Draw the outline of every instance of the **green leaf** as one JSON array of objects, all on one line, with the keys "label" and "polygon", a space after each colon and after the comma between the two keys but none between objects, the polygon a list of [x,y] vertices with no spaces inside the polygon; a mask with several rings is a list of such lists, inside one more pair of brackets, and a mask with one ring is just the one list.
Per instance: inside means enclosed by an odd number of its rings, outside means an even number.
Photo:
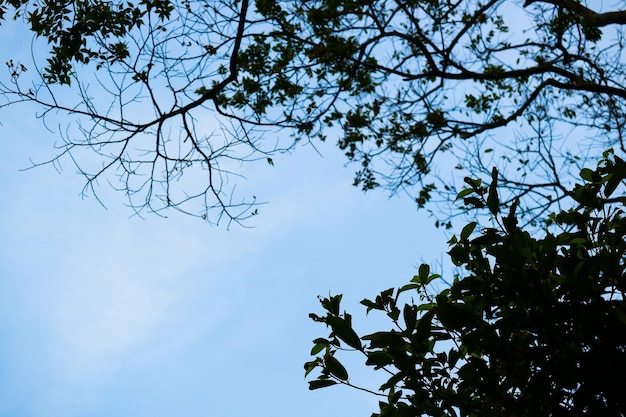
[{"label": "green leaf", "polygon": [[460,236],[461,241],[467,240],[477,225],[477,222],[469,222],[462,230]]},{"label": "green leaf", "polygon": [[407,332],[410,333],[413,331],[417,323],[417,306],[413,305],[406,304],[403,309],[403,316],[405,323]]},{"label": "green leaf", "polygon": [[583,168],[580,172],[580,177],[585,180],[591,182],[593,181],[593,172],[591,169],[587,168]]},{"label": "green leaf", "polygon": [[305,363],[304,365],[305,373],[305,379],[308,374],[318,366],[321,364],[320,359],[321,358],[317,358],[313,361],[310,361]]},{"label": "green leaf", "polygon": [[344,381],[348,379],[348,373],[344,366],[331,354],[327,354],[325,357],[325,368],[331,374],[337,378]]},{"label": "green leaf", "polygon": [[329,345],[326,343],[316,343],[311,350],[311,353],[309,353],[313,356],[316,355],[327,347]]},{"label": "green leaf", "polygon": [[626,163],[619,157],[615,156],[615,166],[614,171],[607,175],[607,180],[605,185],[604,194],[607,198],[610,197],[619,185],[626,177]]},{"label": "green leaf", "polygon": [[418,275],[414,276],[410,281],[414,283],[418,283],[423,285],[427,285],[434,280],[441,276],[438,274],[430,274],[430,266],[427,264],[421,264],[418,271]]},{"label": "green leaf", "polygon": [[470,188],[465,188],[458,193],[455,199],[455,201],[461,199],[474,192],[474,189]]},{"label": "green leaf", "polygon": [[361,341],[356,332],[352,329],[351,325],[347,323],[346,319],[339,317],[333,316],[327,317],[327,322],[331,327],[334,334],[348,345],[356,349],[361,349],[362,347]]},{"label": "green leaf", "polygon": [[416,283],[410,283],[412,284],[407,284],[403,286],[398,290],[398,294],[399,294],[406,291],[418,288],[420,287],[420,285]]},{"label": "green leaf", "polygon": [[418,270],[418,272],[419,278],[421,283],[425,283],[428,279],[430,272],[430,266],[427,264],[421,264]]},{"label": "green leaf", "polygon": [[401,390],[396,391],[398,392],[394,392],[392,391],[389,393],[388,400],[390,404],[396,404],[401,397],[403,393],[403,391]]},{"label": "green leaf", "polygon": [[337,384],[337,382],[333,380],[327,379],[325,380],[318,380],[310,381],[309,384],[309,390],[314,390],[331,386]]}]

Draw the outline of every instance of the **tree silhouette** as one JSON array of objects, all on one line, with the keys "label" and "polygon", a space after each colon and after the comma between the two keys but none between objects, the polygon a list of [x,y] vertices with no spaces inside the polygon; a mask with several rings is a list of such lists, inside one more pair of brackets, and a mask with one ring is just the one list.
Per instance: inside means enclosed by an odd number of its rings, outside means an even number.
[{"label": "tree silhouette", "polygon": [[[284,1],[191,1],[145,0],[139,3],[82,1],[48,2],[2,1],[2,17],[10,13],[28,23],[48,57],[37,49],[33,63],[8,61],[9,76],[0,85],[8,106],[26,101],[39,105],[45,118],[60,117],[77,122],[59,132],[63,140],[57,160],[70,159],[86,177],[89,189],[101,178],[115,181],[137,211],[173,208],[217,222],[221,217],[239,221],[254,212],[254,200],[232,195],[241,162],[266,161],[301,142],[338,137],[337,144],[356,165],[355,184],[366,190],[379,187],[412,195],[420,207],[434,199],[438,217],[444,221],[457,212],[447,204],[457,193],[462,176],[489,178],[492,165],[498,167],[503,207],[519,199],[518,213],[527,223],[542,217],[564,199],[573,176],[593,149],[624,151],[623,28],[625,11],[589,8],[577,0],[504,1],[395,1],[385,0],[288,2]],[[100,162],[91,167],[94,153]]]},{"label": "tree silhouette", "polygon": [[[315,339],[311,354],[317,358],[305,364],[306,375],[317,369],[322,372],[308,384],[315,389],[341,384],[361,389],[380,397],[380,411],[374,416],[597,416],[626,416],[625,384],[623,375],[626,370],[626,239],[625,196],[626,162],[608,151],[597,170],[582,170],[584,182],[575,186],[571,195],[577,206],[549,216],[550,229],[539,239],[519,227],[515,203],[507,215],[499,215],[497,186],[484,187],[476,180],[463,193],[478,199],[494,218],[494,227],[484,227],[476,234],[477,222],[468,223],[450,242],[450,260],[463,269],[451,284],[438,291],[432,285],[441,279],[424,263],[410,283],[400,288],[382,291],[375,299],[361,301],[368,311],[385,312],[391,326],[359,337],[351,315],[340,310],[341,295],[320,299],[326,315],[311,314],[312,319],[332,329],[328,337]],[[366,364],[388,378],[379,388],[351,380],[342,360],[354,354],[363,355]]]}]

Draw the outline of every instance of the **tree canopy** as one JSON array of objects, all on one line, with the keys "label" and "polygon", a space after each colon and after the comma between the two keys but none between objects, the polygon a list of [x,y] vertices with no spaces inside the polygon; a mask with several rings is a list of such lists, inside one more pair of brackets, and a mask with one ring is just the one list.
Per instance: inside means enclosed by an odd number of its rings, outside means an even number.
[{"label": "tree canopy", "polygon": [[[332,330],[328,336],[316,339],[311,354],[317,358],[305,364],[306,375],[317,369],[322,372],[309,383],[312,390],[342,383],[381,396],[378,416],[622,416],[626,416],[626,383],[623,376],[626,371],[626,227],[624,187],[626,176],[626,162],[608,151],[597,170],[582,170],[583,183],[576,184],[571,193],[578,206],[548,216],[553,228],[538,239],[519,226],[515,203],[506,215],[499,215],[497,187],[470,181],[465,193],[479,199],[494,218],[494,227],[483,227],[476,234],[476,222],[469,223],[449,241],[451,262],[464,269],[439,292],[433,285],[443,279],[424,264],[411,282],[401,288],[382,291],[375,299],[362,301],[368,312],[383,312],[390,321],[390,327],[360,336],[350,313],[341,311],[341,295],[320,299],[326,315],[311,314],[312,319],[325,324]],[[342,363],[350,355],[362,355],[366,365],[385,375],[388,380],[378,387],[351,380],[347,368]]]},{"label": "tree canopy", "polygon": [[297,142],[332,138],[356,166],[355,184],[366,190],[379,187],[412,195],[420,207],[432,200],[454,198],[462,176],[488,178],[493,165],[498,167],[503,206],[521,198],[517,212],[529,221],[549,212],[566,194],[571,169],[578,172],[590,148],[623,150],[624,109],[623,28],[626,18],[621,1],[611,10],[605,5],[586,6],[581,0],[400,1],[378,0],[340,1],[191,1],[150,0],[132,1],[0,1],[1,19],[14,18],[26,23],[36,38],[33,62],[8,60],[8,72],[0,79],[5,105],[34,101],[48,118],[68,114],[77,123],[59,130],[62,141],[57,163],[65,159],[77,166],[92,191],[98,179],[105,178],[124,192],[135,210],[160,212],[171,207],[215,222],[224,216],[239,221],[254,212],[254,198],[232,194],[240,161],[273,161],[272,155],[291,149]]}]

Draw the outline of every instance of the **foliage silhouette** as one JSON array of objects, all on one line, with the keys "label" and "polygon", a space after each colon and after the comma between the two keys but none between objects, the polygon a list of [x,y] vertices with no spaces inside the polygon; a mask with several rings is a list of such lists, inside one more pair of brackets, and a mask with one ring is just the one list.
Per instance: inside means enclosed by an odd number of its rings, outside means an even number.
[{"label": "foliage silhouette", "polygon": [[[360,336],[354,328],[351,314],[340,310],[341,295],[320,299],[326,315],[311,314],[312,319],[329,327],[331,332],[328,337],[316,339],[311,354],[317,358],[305,364],[306,376],[316,369],[322,371],[310,384],[311,390],[342,383],[381,396],[379,416],[504,416],[626,416],[626,383],[623,378],[626,368],[626,227],[624,187],[626,176],[626,162],[608,151],[596,170],[583,169],[584,183],[576,185],[569,195],[578,205],[549,216],[549,228],[540,239],[519,227],[515,203],[506,215],[501,216],[489,204],[497,188],[471,181],[465,198],[476,197],[483,208],[488,208],[494,217],[494,227],[485,227],[475,234],[476,222],[469,223],[450,242],[450,259],[465,271],[444,289],[436,292],[432,284],[441,279],[424,264],[410,283],[398,289],[385,290],[373,300],[362,300],[368,311],[381,311],[390,319],[391,328]],[[378,389],[358,386],[339,359],[349,354],[363,354],[367,366],[387,374],[388,380]]]},{"label": "foliage silhouette", "polygon": [[529,222],[543,217],[566,197],[571,170],[579,171],[592,147],[624,152],[624,74],[622,31],[626,15],[619,5],[613,10],[593,10],[577,0],[514,0],[462,1],[321,0],[301,2],[262,0],[214,1],[171,0],[28,2],[24,0],[0,0],[0,18],[12,17],[26,23],[36,38],[33,63],[8,60],[8,77],[0,78],[0,88],[7,106],[29,101],[39,106],[47,123],[56,124],[56,117],[77,122],[59,132],[62,138],[59,154],[51,162],[71,161],[87,179],[86,189],[95,192],[98,179],[109,181],[126,194],[129,204],[139,212],[173,208],[216,222],[223,218],[240,222],[255,211],[255,199],[233,194],[241,163],[275,162],[274,155],[291,149],[299,142],[338,137],[337,144],[358,167],[354,183],[366,190],[382,186],[394,192],[407,191],[421,207],[435,199],[435,212],[444,223],[458,210],[449,207],[463,176],[488,179],[494,164],[498,169],[502,207],[518,202],[518,214]]}]

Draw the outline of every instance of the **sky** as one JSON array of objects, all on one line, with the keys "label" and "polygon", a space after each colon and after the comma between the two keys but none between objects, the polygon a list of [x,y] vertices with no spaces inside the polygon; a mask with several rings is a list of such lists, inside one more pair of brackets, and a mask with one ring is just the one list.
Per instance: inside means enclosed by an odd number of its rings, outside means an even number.
[{"label": "sky", "polygon": [[[66,163],[61,174],[50,166],[24,171],[32,159],[38,162],[53,155],[56,138],[34,117],[33,108],[17,107],[0,111],[0,296],[0,417],[57,417],[282,416],[366,417],[378,409],[376,398],[341,386],[309,392],[304,376],[303,363],[308,360],[313,338],[327,336],[326,329],[307,318],[310,312],[322,313],[316,296],[341,293],[358,326],[367,324],[364,310],[357,302],[385,289],[408,282],[421,262],[441,263],[447,239],[408,198],[391,198],[381,191],[364,194],[352,186],[352,167],[346,168],[344,157],[331,143],[317,146],[322,158],[309,146],[298,147],[293,153],[274,158],[275,167],[260,163],[246,168],[246,186],[268,204],[260,206],[260,214],[248,224],[253,227],[213,227],[200,220],[171,211],[166,219],[155,216],[137,217],[124,203],[123,197],[104,184],[98,189],[106,210],[93,197],[81,198],[83,179]],[[377,377],[362,366],[348,368],[355,383],[373,384]]]},{"label": "sky", "polygon": [[[315,146],[299,146],[294,152],[273,158],[275,167],[265,163],[245,165],[242,186],[267,203],[245,228],[236,225],[213,227],[199,219],[171,211],[166,219],[156,216],[137,217],[124,203],[124,196],[103,184],[97,189],[106,209],[92,196],[82,199],[83,179],[66,160],[60,174],[51,165],[24,171],[31,163],[51,158],[59,138],[44,128],[33,107],[23,106],[0,110],[0,375],[0,417],[195,417],[206,416],[305,417],[365,417],[378,410],[376,397],[340,386],[309,392],[302,365],[308,360],[313,338],[328,336],[327,329],[307,318],[310,312],[323,313],[316,297],[344,293],[344,307],[352,313],[355,327],[365,329],[387,324],[373,315],[366,317],[359,300],[375,297],[382,290],[407,284],[423,261],[435,268],[444,262],[447,236],[408,198],[377,191],[364,194],[352,185],[354,168],[331,142]],[[0,61],[30,50],[30,39],[19,35],[19,29],[4,22]],[[382,381],[360,361],[348,366],[352,382],[375,388]]]}]

